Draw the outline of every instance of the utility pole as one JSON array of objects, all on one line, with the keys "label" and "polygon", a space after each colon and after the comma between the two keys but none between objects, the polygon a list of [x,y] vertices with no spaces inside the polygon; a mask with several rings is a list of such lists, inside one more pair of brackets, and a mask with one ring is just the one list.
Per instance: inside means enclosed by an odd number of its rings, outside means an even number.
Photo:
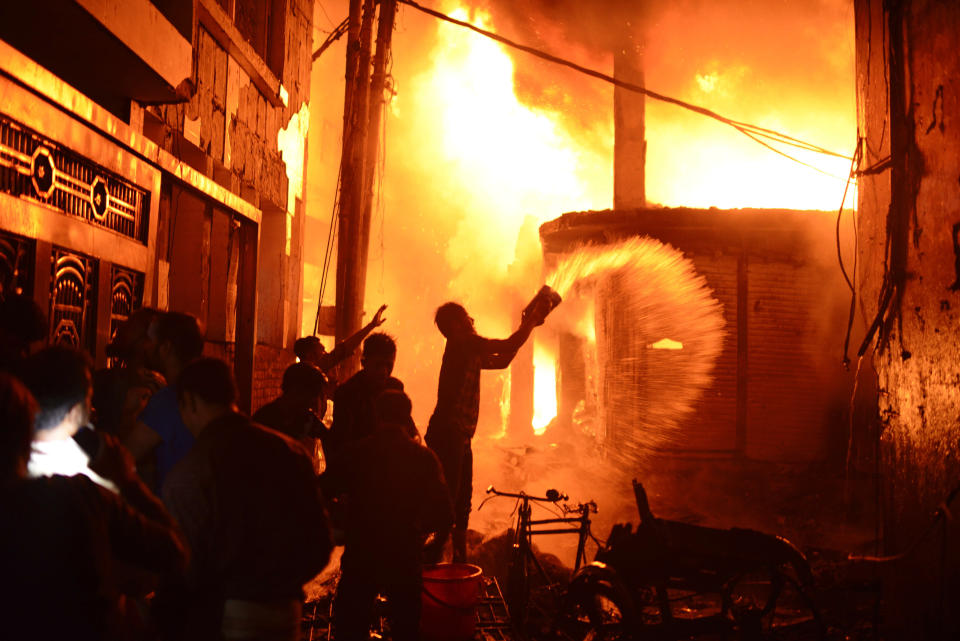
[{"label": "utility pole", "polygon": [[[361,329],[362,321],[374,181],[379,150],[379,134],[384,98],[386,70],[397,4],[395,0],[351,0],[348,28],[343,144],[341,163],[337,263],[335,336],[338,343]],[[358,369],[358,357],[353,356],[339,366],[338,378],[343,380]],[[380,7],[375,60],[372,52],[374,26],[378,3]]]},{"label": "utility pole", "polygon": [[[365,277],[369,248],[369,242],[377,164],[380,148],[379,134],[383,116],[383,110],[386,100],[386,70],[391,44],[397,6],[397,0],[381,0],[375,55],[369,95],[368,122],[365,155],[361,225],[359,241],[360,245],[360,264]],[[365,292],[365,280],[361,280],[358,293],[361,307]],[[362,324],[358,321],[357,328]]]}]

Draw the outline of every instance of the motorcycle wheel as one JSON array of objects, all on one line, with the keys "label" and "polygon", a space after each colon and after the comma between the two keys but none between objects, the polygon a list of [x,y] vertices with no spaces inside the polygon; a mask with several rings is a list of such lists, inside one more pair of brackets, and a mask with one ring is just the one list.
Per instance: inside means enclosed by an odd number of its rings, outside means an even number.
[{"label": "motorcycle wheel", "polygon": [[765,571],[745,573],[728,582],[722,593],[722,610],[735,626],[741,639],[790,639],[799,634],[807,638],[823,639],[824,630],[818,609],[804,587],[798,581],[782,568],[772,568]]},{"label": "motorcycle wheel", "polygon": [[574,579],[565,595],[555,626],[558,638],[564,641],[619,641],[635,638],[634,631],[635,618],[633,604],[629,594],[609,580],[591,576],[581,576]]}]

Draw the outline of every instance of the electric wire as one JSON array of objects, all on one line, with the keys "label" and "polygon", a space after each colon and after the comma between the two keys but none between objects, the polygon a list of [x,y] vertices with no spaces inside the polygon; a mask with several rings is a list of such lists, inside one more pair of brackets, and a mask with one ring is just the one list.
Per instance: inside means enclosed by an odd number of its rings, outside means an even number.
[{"label": "electric wire", "polygon": [[841,272],[851,293],[855,293],[855,286],[847,272],[844,263],[841,249],[840,230],[840,226],[843,210],[851,181],[855,179],[857,167],[861,153],[861,146],[859,138],[851,162],[850,171],[846,182],[836,221],[836,247],[838,260]]},{"label": "electric wire", "polygon": [[320,9],[324,16],[331,25],[335,24],[324,6],[324,3],[320,0],[316,0],[316,4]]},{"label": "electric wire", "polygon": [[642,94],[650,98],[686,109],[729,125],[760,144],[798,163],[816,169],[822,173],[839,178],[791,156],[761,141],[756,137],[763,137],[782,144],[813,152],[845,159],[852,160],[849,156],[836,152],[778,131],[725,117],[709,109],[619,79],[535,48],[517,42],[495,33],[421,5],[413,0],[399,0],[397,1],[433,17],[470,30],[508,46],[547,61],[567,67],[584,74],[604,81],[627,90]]},{"label": "electric wire", "polygon": [[931,520],[927,527],[900,553],[883,556],[858,555],[852,554],[848,555],[848,560],[855,561],[862,561],[874,563],[886,563],[898,561],[907,557],[919,547],[941,522],[945,522],[952,517],[950,506],[960,491],[960,485],[956,485],[941,504],[935,509]]},{"label": "electric wire", "polygon": [[311,62],[316,61],[324,52],[324,51],[348,32],[349,18],[346,18],[331,32],[317,50],[312,53]]},{"label": "electric wire", "polygon": [[334,202],[332,210],[321,276],[321,282],[318,297],[314,329],[314,336],[319,332],[319,325],[322,305],[330,268],[332,261],[334,244],[336,240],[339,215],[340,195],[340,180],[342,172],[342,160],[339,166],[334,197]]}]

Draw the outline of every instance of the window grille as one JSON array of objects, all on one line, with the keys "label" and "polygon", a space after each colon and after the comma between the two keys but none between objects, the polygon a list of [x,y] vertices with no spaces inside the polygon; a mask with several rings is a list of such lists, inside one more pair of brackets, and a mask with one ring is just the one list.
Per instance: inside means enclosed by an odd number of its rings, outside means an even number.
[{"label": "window grille", "polygon": [[[131,314],[142,306],[144,279],[143,273],[115,265],[111,269],[111,281],[112,285],[111,296],[110,336],[111,342],[115,337],[119,326],[128,319]],[[112,360],[107,364],[113,364]]]},{"label": "window grille", "polygon": [[46,138],[40,134],[0,114],[0,191],[37,202],[146,244],[149,212],[149,192],[118,176],[86,158]]},{"label": "window grille", "polygon": [[54,247],[51,258],[52,268],[50,323],[52,344],[68,345],[95,353],[95,330],[97,287],[97,260],[62,248]]},{"label": "window grille", "polygon": [[0,229],[0,295],[6,295],[10,293],[31,295],[33,288],[34,265],[35,255],[35,241],[4,231]]}]

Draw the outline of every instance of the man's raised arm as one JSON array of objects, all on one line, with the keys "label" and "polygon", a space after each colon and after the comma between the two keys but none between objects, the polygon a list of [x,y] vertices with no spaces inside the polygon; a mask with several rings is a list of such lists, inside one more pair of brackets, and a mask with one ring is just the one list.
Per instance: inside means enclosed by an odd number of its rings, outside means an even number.
[{"label": "man's raised arm", "polygon": [[373,330],[382,325],[385,320],[382,316],[387,306],[382,304],[369,323],[353,334],[336,345],[332,351],[322,356],[319,365],[320,369],[326,372],[336,366],[348,357],[360,346],[363,341]]},{"label": "man's raised arm", "polygon": [[507,339],[483,339],[481,367],[485,369],[502,369],[507,367],[511,362],[520,348],[527,340],[536,324],[535,320],[526,315],[521,321],[519,328]]}]

